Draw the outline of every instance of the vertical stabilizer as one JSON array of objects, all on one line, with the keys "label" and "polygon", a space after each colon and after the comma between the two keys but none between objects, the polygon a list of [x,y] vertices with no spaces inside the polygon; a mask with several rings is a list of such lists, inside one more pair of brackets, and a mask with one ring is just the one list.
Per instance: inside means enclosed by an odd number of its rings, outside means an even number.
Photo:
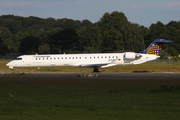
[{"label": "vertical stabilizer", "polygon": [[158,55],[161,49],[163,44],[166,42],[171,42],[173,41],[162,39],[155,39],[148,47],[146,50],[142,51],[141,51],[138,53],[149,54]]}]

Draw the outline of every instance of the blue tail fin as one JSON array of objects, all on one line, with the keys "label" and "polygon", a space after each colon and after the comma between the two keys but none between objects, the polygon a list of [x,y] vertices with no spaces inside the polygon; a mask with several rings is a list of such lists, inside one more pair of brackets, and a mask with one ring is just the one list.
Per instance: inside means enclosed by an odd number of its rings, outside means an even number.
[{"label": "blue tail fin", "polygon": [[155,39],[148,47],[147,49],[143,51],[139,51],[139,53],[148,54],[158,55],[162,47],[163,43],[167,42],[171,42],[173,41],[162,39]]}]

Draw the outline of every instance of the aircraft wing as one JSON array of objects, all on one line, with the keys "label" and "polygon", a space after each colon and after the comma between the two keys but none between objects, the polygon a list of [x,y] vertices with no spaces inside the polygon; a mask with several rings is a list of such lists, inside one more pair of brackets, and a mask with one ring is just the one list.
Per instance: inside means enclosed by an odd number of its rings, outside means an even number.
[{"label": "aircraft wing", "polygon": [[81,64],[78,66],[83,67],[88,67],[92,68],[96,67],[101,68],[101,66],[104,66],[110,64],[108,63],[96,63],[92,64]]},{"label": "aircraft wing", "polygon": [[82,64],[78,66],[82,67],[86,67],[95,68],[93,67],[103,68],[117,65],[114,63],[119,59],[114,59],[116,60],[106,63],[101,63],[87,64]]}]

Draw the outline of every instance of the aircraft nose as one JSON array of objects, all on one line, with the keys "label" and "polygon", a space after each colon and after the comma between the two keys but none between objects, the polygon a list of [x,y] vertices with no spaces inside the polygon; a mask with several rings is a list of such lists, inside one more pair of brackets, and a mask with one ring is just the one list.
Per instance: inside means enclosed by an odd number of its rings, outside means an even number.
[{"label": "aircraft nose", "polygon": [[13,65],[12,62],[10,62],[5,65],[10,67],[9,68],[13,69]]},{"label": "aircraft nose", "polygon": [[12,61],[11,61],[7,63],[6,66],[8,66],[12,65]]},{"label": "aircraft nose", "polygon": [[6,64],[6,66],[10,66],[10,62]]}]

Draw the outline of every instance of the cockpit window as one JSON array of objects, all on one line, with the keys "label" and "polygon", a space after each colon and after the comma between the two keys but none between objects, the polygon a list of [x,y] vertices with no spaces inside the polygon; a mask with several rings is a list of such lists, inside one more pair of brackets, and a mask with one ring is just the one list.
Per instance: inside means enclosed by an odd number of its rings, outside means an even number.
[{"label": "cockpit window", "polygon": [[14,60],[22,60],[22,58],[17,58]]}]

